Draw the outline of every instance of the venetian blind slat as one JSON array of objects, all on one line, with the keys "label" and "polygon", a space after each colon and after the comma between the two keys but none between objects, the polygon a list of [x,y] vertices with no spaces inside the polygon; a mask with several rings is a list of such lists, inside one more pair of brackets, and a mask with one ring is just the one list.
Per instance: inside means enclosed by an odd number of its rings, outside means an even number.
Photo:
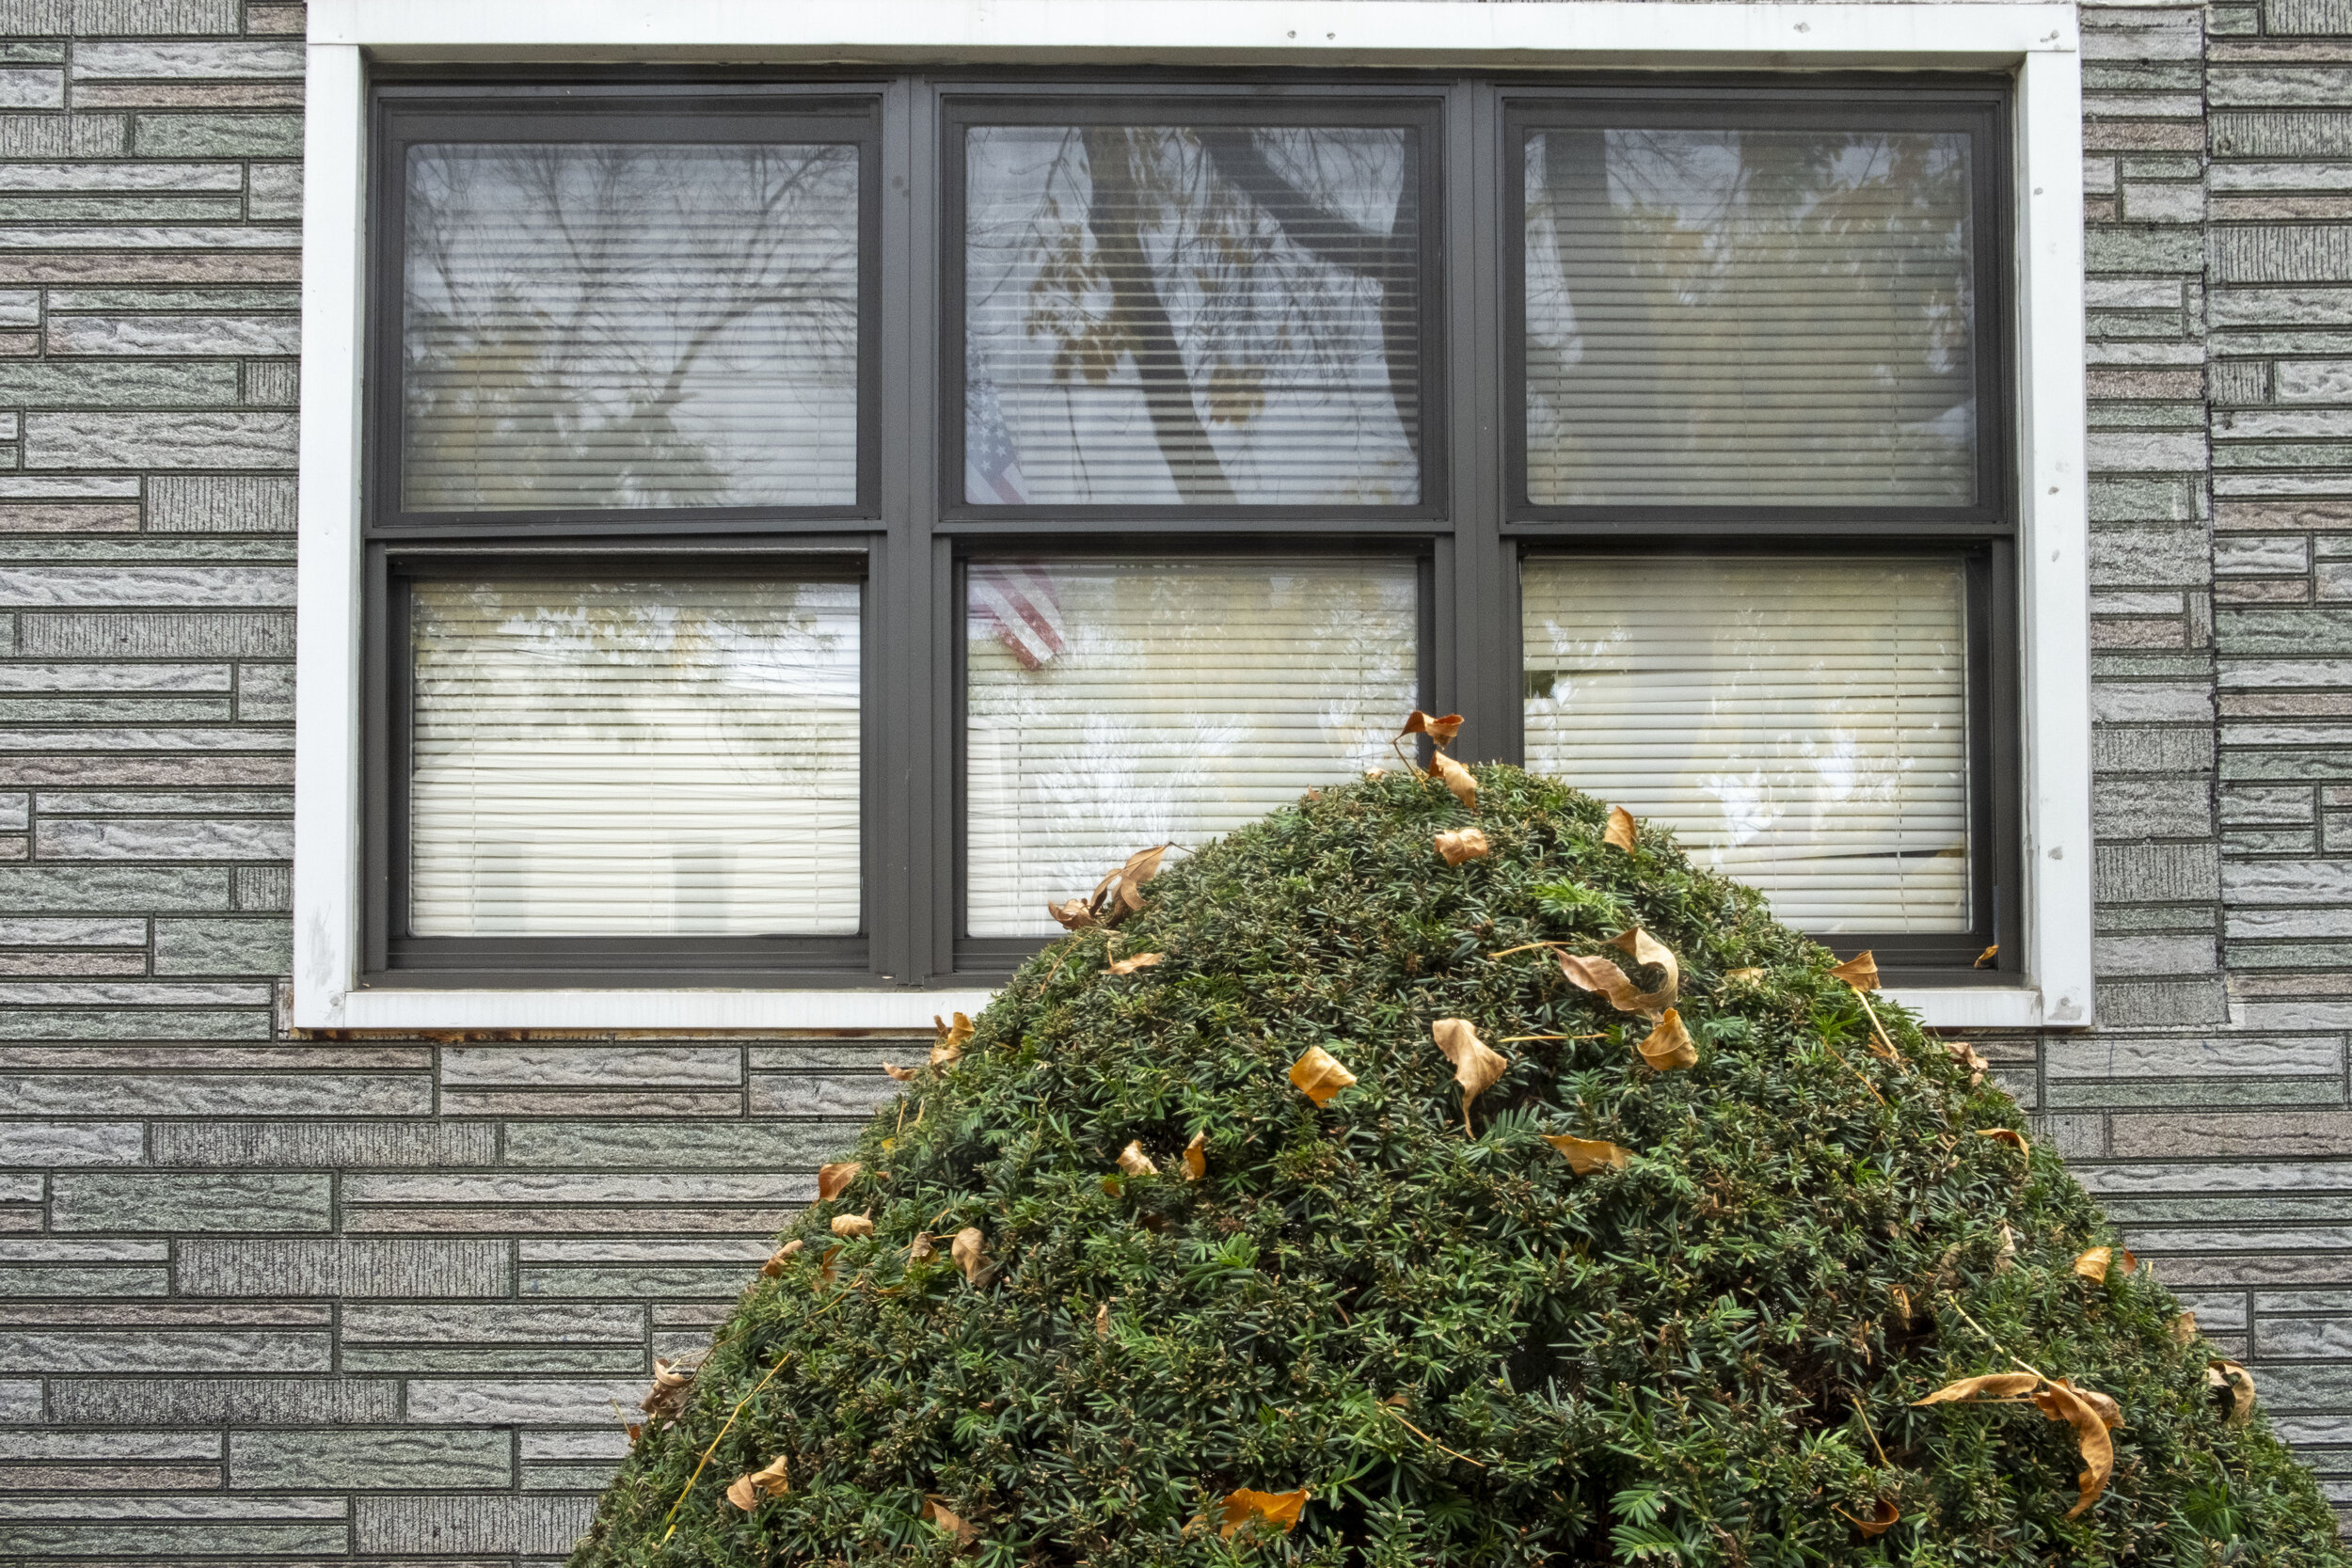
[{"label": "venetian blind slat", "polygon": [[859,149],[841,145],[432,144],[410,149],[405,234],[402,444],[404,505],[417,511],[846,504],[856,499]]},{"label": "venetian blind slat", "polygon": [[1528,766],[1674,830],[1700,862],[1765,891],[1779,919],[1814,931],[1927,932],[1963,930],[1970,926],[1964,582],[1958,562],[1804,558],[1576,557],[1531,558],[1522,572]]},{"label": "venetian blind slat", "polygon": [[1414,702],[1418,682],[1418,582],[1413,565],[1387,557],[973,564],[967,598],[967,933],[978,937],[1055,933],[1045,904],[1089,892],[1102,874],[1137,848],[1168,841],[1192,849],[1296,799],[1306,788],[1353,776],[1388,756],[1387,738]]},{"label": "venetian blind slat", "polygon": [[851,581],[498,581],[416,583],[410,593],[415,708],[411,726],[409,924],[415,936],[840,935],[860,928],[859,586]]},{"label": "venetian blind slat", "polygon": [[1976,416],[1968,138],[1957,133],[1590,130],[1536,132],[1525,144],[1527,498],[1539,504],[1717,504],[1964,505],[1975,499]]},{"label": "venetian blind slat", "polygon": [[975,127],[967,136],[965,500],[975,504],[1402,504],[1420,499],[1421,364],[1417,137],[1408,130],[1199,125]]}]

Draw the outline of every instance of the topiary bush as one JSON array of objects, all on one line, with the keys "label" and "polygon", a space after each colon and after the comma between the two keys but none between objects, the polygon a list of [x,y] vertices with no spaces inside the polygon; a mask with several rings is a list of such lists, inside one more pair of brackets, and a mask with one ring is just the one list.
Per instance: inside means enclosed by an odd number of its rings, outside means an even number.
[{"label": "topiary bush", "polygon": [[[2162,1287],[2118,1251],[2095,1207],[1969,1056],[1832,974],[1833,955],[1772,920],[1759,895],[1693,867],[1662,832],[1613,833],[1604,805],[1510,767],[1476,768],[1474,811],[1438,779],[1401,770],[1320,792],[1102,902],[1124,923],[1082,928],[1044,951],[875,1118],[685,1383],[671,1377],[573,1561],[580,1568],[644,1564],[2341,1564],[2330,1511]],[[1918,1402],[1947,1384],[1992,1373],[1975,1402]]]}]

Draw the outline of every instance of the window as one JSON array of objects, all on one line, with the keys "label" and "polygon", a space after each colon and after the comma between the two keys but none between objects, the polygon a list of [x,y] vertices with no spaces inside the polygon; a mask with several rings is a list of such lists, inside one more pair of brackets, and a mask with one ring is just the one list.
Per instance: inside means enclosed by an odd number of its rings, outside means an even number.
[{"label": "window", "polygon": [[1057,929],[1046,911],[1140,847],[1199,844],[1377,761],[1407,708],[1461,707],[1468,754],[1525,762],[1677,831],[1701,859],[1763,887],[1783,916],[1916,984],[2012,984],[2023,970],[2016,453],[2012,429],[2009,82],[1976,77],[1575,80],[1526,74],[812,74],[655,84],[442,73],[374,86],[365,440],[361,989],[801,989],[991,985]]}]

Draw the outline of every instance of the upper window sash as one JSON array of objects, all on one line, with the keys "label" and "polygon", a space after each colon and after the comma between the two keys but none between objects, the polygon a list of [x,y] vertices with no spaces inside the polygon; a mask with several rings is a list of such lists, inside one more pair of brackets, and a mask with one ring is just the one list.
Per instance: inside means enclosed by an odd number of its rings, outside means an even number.
[{"label": "upper window sash", "polygon": [[377,533],[719,531],[869,520],[879,514],[881,103],[872,94],[788,88],[655,97],[573,89],[547,102],[487,109],[480,93],[391,87],[377,103],[366,434],[368,524]]},{"label": "upper window sash", "polygon": [[1197,528],[1263,519],[1418,523],[1442,516],[1447,484],[1441,248],[1444,143],[1441,93],[1378,96],[1294,85],[1240,100],[1203,89],[944,97],[938,167],[943,233],[938,397],[940,517],[957,532],[1057,524]]},{"label": "upper window sash", "polygon": [[[1617,88],[1511,93],[1503,112],[1503,421],[1505,528],[1538,532],[1568,526],[1622,534],[1724,528],[1785,532],[1899,521],[1911,532],[2003,533],[2013,527],[2005,98],[1994,89],[1952,86],[1822,96],[1790,88],[1730,88],[1703,97]],[[1862,299],[1902,300],[1902,318],[1857,316]]]}]

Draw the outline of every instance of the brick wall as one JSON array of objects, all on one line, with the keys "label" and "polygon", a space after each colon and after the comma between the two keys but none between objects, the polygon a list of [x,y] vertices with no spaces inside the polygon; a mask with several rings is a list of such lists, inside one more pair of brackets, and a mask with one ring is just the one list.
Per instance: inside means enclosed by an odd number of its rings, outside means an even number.
[{"label": "brick wall", "polygon": [[[700,1345],[843,1131],[885,1092],[882,1039],[295,1042],[281,1026],[288,875],[301,8],[278,0],[0,0],[0,1559],[434,1560],[458,1565],[560,1558],[622,1449],[620,1423],[658,1355]],[[2273,1420],[2352,1497],[2352,0],[2087,9],[2100,1030],[1984,1040],[2002,1075],[2205,1324],[2255,1364]]]}]

